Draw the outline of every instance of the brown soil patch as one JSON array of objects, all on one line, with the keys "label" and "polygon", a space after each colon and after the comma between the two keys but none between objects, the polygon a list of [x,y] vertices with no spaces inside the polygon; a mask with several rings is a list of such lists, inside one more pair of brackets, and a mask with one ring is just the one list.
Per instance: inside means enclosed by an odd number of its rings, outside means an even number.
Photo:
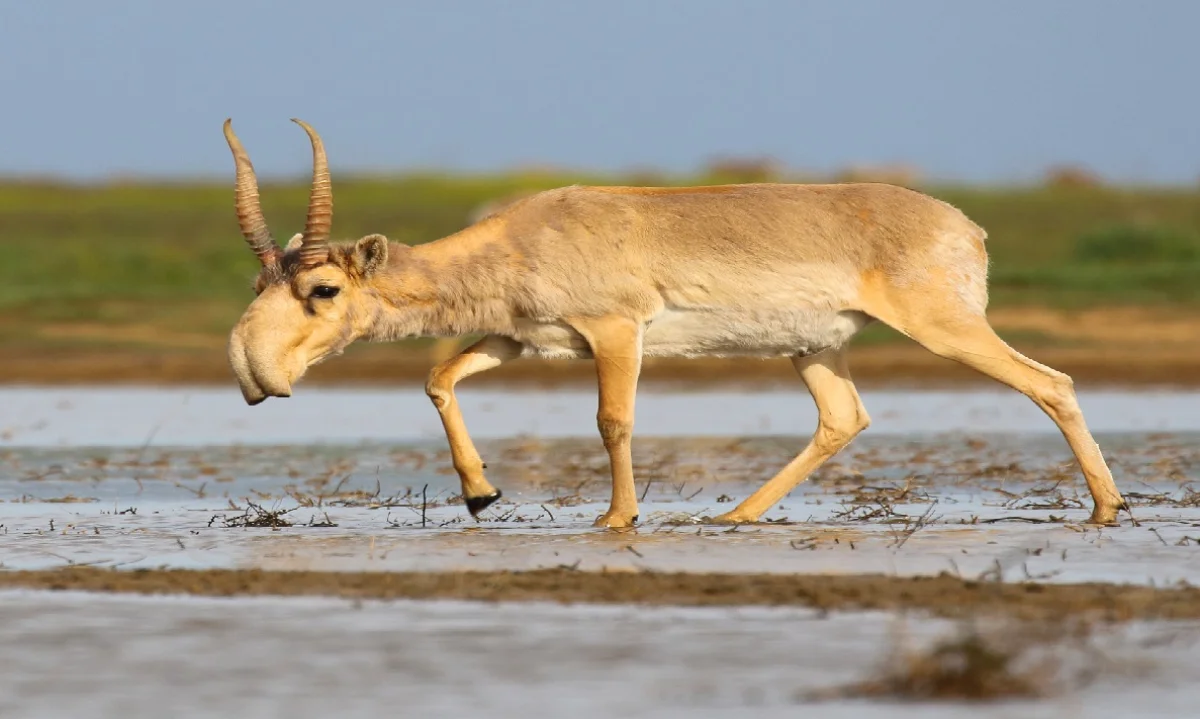
[{"label": "brown soil patch", "polygon": [[[1200,387],[1200,314],[1178,309],[1123,307],[1066,310],[1043,307],[1002,307],[989,311],[990,322],[1020,351],[1073,377],[1079,385]],[[41,338],[67,343],[54,345],[16,344],[0,345],[0,384],[187,384],[235,386],[225,355],[226,336],[164,328],[151,324],[85,324],[51,324],[38,331]],[[422,385],[432,365],[453,353],[461,343],[450,339],[420,350],[388,344],[356,344],[344,354],[311,369],[303,383],[313,385]],[[996,384],[958,363],[939,358],[915,343],[902,339],[894,342],[857,344],[851,351],[850,366],[858,385],[940,387]],[[685,389],[797,386],[798,380],[787,360],[721,359],[649,359],[643,367],[642,384]],[[521,360],[470,378],[469,386],[546,387],[595,384],[595,370],[591,361],[549,361]],[[108,347],[88,343],[104,341]]]},{"label": "brown soil patch", "polygon": [[[0,384],[78,385],[85,384],[166,385],[190,384],[235,387],[235,381],[222,351],[163,349],[64,349],[9,347],[0,349]],[[1078,385],[1200,387],[1200,364],[1193,349],[1152,350],[1126,344],[1101,350],[1085,348],[1021,348],[1036,360],[1071,375]],[[907,344],[866,346],[852,350],[850,362],[858,386],[903,386],[926,387],[997,386],[995,382],[959,364],[938,357],[913,344]],[[645,362],[642,385],[678,389],[797,387],[799,381],[787,360],[652,359]],[[312,368],[301,386],[422,386],[434,360],[382,345],[362,347]],[[595,385],[595,370],[591,361],[551,361],[521,360],[470,378],[464,386],[479,387],[542,388]]]},{"label": "brown soil patch", "polygon": [[809,607],[824,610],[921,610],[947,619],[994,615],[1030,620],[1056,620],[1085,617],[1109,621],[1200,618],[1200,587],[1158,588],[1097,583],[1075,584],[1006,583],[965,580],[945,574],[934,577],[899,577],[880,575],[810,575],[630,572],[588,572],[571,570],[359,573],[307,571],[217,570],[120,570],[79,567],[54,570],[1,572],[0,587],[154,594],[186,594],[207,596],[312,595],[367,599],[439,599],[696,606],[768,605]]},{"label": "brown soil patch", "polygon": [[1009,333],[1034,332],[1063,341],[1090,343],[1097,346],[1114,346],[1136,344],[1143,347],[1200,349],[1200,313],[1185,310],[1167,311],[1142,307],[1117,307],[1064,310],[1041,307],[1003,307],[988,311],[989,320],[1001,336]]},{"label": "brown soil patch", "polygon": [[116,326],[85,323],[53,323],[38,330],[38,337],[56,341],[67,341],[140,344],[150,346],[168,346],[181,349],[196,350],[223,351],[227,341],[226,337],[198,332],[174,331],[154,325],[126,324]]}]

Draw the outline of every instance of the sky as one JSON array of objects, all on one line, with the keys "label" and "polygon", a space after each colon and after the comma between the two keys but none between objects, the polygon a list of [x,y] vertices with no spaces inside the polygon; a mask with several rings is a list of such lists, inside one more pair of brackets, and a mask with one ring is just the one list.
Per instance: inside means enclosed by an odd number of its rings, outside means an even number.
[{"label": "sky", "polygon": [[1192,184],[1200,180],[1199,2],[1192,0],[823,0],[335,0],[164,2],[160,0],[0,0],[0,176],[32,174],[84,180],[113,176],[232,177],[232,161],[220,128],[229,116],[262,176],[300,176],[310,171],[311,154],[304,133],[288,119],[300,116],[322,133],[334,172],[430,169],[489,172],[533,164],[606,172],[643,168],[685,173],[718,156],[773,157],[795,171],[830,172],[851,164],[910,164],[933,178],[971,182],[1020,182],[1038,178],[1052,164],[1079,164],[1113,181]]}]

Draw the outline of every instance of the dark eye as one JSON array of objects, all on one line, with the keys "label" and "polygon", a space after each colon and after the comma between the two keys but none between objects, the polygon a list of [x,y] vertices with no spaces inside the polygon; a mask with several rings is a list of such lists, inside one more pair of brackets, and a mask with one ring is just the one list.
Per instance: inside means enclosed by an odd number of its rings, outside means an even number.
[{"label": "dark eye", "polygon": [[339,293],[340,289],[336,287],[320,285],[313,289],[310,296],[313,298],[326,299],[330,299],[334,297]]}]

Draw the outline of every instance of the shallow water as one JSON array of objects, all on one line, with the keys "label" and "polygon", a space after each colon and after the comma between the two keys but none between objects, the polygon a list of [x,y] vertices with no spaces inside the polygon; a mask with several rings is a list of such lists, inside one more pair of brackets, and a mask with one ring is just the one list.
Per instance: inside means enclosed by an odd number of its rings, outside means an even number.
[{"label": "shallow water", "polygon": [[[9,569],[77,565],[369,570],[554,567],[836,573],[954,574],[1008,580],[1200,583],[1200,407],[1200,393],[1081,392],[1080,401],[1138,521],[1100,530],[1083,526],[1091,501],[1062,436],[1030,401],[1011,392],[864,392],[874,423],[869,431],[765,516],[766,524],[731,529],[698,522],[733,507],[796,453],[810,436],[816,413],[803,393],[642,394],[634,450],[643,524],[633,532],[614,533],[590,527],[609,497],[607,459],[596,436],[592,393],[463,391],[463,411],[504,499],[473,521],[462,506],[436,414],[419,391],[355,392],[308,390],[289,400],[247,408],[235,392],[211,390],[0,390],[0,564]],[[859,678],[882,657],[894,618],[879,614],[834,614],[825,619],[797,610],[513,606],[444,602],[364,603],[309,599],[219,600],[7,592],[0,604],[0,635],[11,648],[0,673],[0,716],[164,716],[287,716],[404,714],[591,717],[623,713],[641,716],[795,716],[795,692]],[[979,716],[1075,716],[1107,709],[1147,716],[1192,716],[1200,665],[1190,646],[1118,654],[1160,660],[1147,676],[1127,668],[1071,697],[977,709]],[[808,709],[833,717],[959,716],[958,708],[837,702]],[[260,516],[251,504],[281,515],[291,526],[242,528],[240,518]],[[908,628],[925,641],[946,628],[944,623],[912,619]],[[1168,631],[1162,625],[1136,625],[1129,633]]]},{"label": "shallow water", "polygon": [[[606,456],[596,440],[522,439],[480,441],[490,477],[506,496],[473,521],[457,497],[458,481],[440,442],[264,447],[13,449],[0,456],[0,560],[6,568],[42,568],[76,563],[125,567],[245,567],[359,570],[518,569],[561,566],[711,571],[939,573],[1053,581],[1200,582],[1200,496],[1191,487],[1200,476],[1200,433],[1100,434],[1118,481],[1133,503],[1137,523],[1103,530],[1084,526],[1091,500],[1060,436],[995,434],[863,437],[763,517],[767,523],[733,529],[703,524],[746,496],[796,452],[795,438],[647,438],[635,443],[635,471],[639,479],[641,525],[635,532],[615,533],[592,528],[591,521],[606,508],[609,483]],[[242,519],[280,511],[288,527],[244,527]]]},{"label": "shallow water", "polygon": [[[642,499],[642,527],[618,536],[589,526],[605,507],[609,489],[607,459],[592,427],[590,399],[569,393],[471,393],[476,405],[464,407],[493,481],[506,495],[475,522],[456,499],[458,487],[442,437],[419,439],[437,416],[420,393],[316,392],[258,408],[245,407],[234,391],[3,390],[0,425],[16,427],[0,455],[0,563],[11,569],[65,565],[361,569],[524,568],[566,565],[726,571],[844,571],[999,573],[1011,579],[1037,575],[1051,581],[1200,582],[1200,498],[1189,487],[1200,475],[1200,403],[1186,395],[1163,393],[1083,393],[1080,398],[1123,491],[1131,492],[1140,525],[1101,530],[1081,527],[1091,503],[1063,438],[1031,402],[1010,392],[879,393],[866,399],[877,419],[870,430],[764,517],[777,523],[727,530],[697,522],[733,507],[792,457],[811,432],[811,402],[792,394],[647,394],[640,404],[634,466]],[[790,411],[796,437],[779,428],[714,436],[782,406]],[[286,528],[229,528],[251,510],[250,501],[268,511],[286,511]],[[402,408],[399,422],[382,421],[387,407]],[[552,431],[536,431],[545,416],[556,416]],[[266,440],[283,436],[297,441],[270,446]]]},{"label": "shallow water", "polygon": [[[880,703],[842,700],[808,704],[804,694],[868,677],[895,648],[918,649],[951,632],[948,622],[873,613],[821,614],[806,610],[759,608],[656,608],[409,602],[361,602],[306,598],[202,599],[4,592],[0,602],[0,639],[8,649],[0,676],[0,714],[7,717],[196,717],[553,716],[584,718],[615,716],[694,717],[794,717],[811,712],[828,718],[956,717],[969,708],[958,705]],[[1091,684],[1051,698],[969,707],[972,716],[1041,718],[1117,713],[1141,717],[1193,717],[1200,677],[1199,625],[1136,623],[1099,635],[1088,647],[1059,653],[1063,666],[1081,663],[1095,674]]]},{"label": "shallow water", "polygon": [[[247,407],[235,389],[191,388],[0,388],[0,446],[197,446],[219,444],[293,444],[439,440],[444,436],[438,416],[421,389],[338,390],[301,387],[293,398],[270,400],[256,407]],[[642,391],[637,398],[636,436],[811,435],[817,418],[811,399],[801,386],[791,391],[666,393]],[[906,435],[960,431],[1057,433],[1055,426],[1028,398],[1001,387],[993,391],[863,391],[863,400],[873,420],[869,436]],[[513,392],[471,388],[467,385],[459,389],[460,403],[473,437],[502,438],[525,434],[548,438],[595,436],[595,392],[574,390]],[[1200,431],[1200,391],[1081,391],[1078,399],[1094,432]]]}]

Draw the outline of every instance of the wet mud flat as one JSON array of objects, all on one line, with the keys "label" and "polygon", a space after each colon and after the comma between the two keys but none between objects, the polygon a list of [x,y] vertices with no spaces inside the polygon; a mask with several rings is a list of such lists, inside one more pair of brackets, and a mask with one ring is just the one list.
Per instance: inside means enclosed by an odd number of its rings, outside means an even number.
[{"label": "wet mud flat", "polygon": [[1128,433],[1102,437],[1107,456],[1133,509],[1116,528],[1086,526],[1091,500],[1061,438],[1051,435],[956,435],[862,438],[754,524],[726,528],[707,521],[739,502],[794,454],[796,442],[789,437],[645,438],[634,444],[642,517],[637,529],[608,532],[591,526],[608,502],[608,459],[596,440],[528,438],[480,441],[492,480],[506,496],[475,519],[466,512],[445,448],[436,443],[253,447],[12,449],[0,454],[0,560],[6,570],[40,570],[72,567],[135,569],[241,569],[361,572],[506,571],[552,570],[774,574],[933,576],[946,573],[961,580],[1066,583],[1108,582],[1159,586],[1200,583],[1200,435]]},{"label": "wet mud flat", "polygon": [[1151,587],[1097,583],[1060,584],[969,580],[944,574],[933,576],[752,574],[734,573],[593,572],[564,569],[519,571],[357,572],[270,571],[258,569],[149,569],[129,570],[80,567],[50,570],[0,572],[0,588],[16,588],[156,595],[235,596],[323,596],[356,599],[467,600],[489,602],[537,602],[674,606],[792,606],[827,611],[915,611],[932,616],[955,619],[993,615],[1039,621],[1090,619],[1113,622],[1140,619],[1200,620],[1200,587]]},{"label": "wet mud flat", "polygon": [[385,711],[440,716],[793,716],[806,709],[834,717],[962,716],[965,702],[978,717],[1056,717],[1125,710],[1139,716],[1192,717],[1200,678],[1200,433],[1113,428],[1096,435],[1134,512],[1117,527],[1087,527],[1090,499],[1062,438],[1052,431],[1008,432],[886,431],[877,436],[865,435],[752,526],[724,527],[705,523],[746,496],[798,451],[805,438],[767,434],[636,438],[633,451],[643,521],[635,530],[610,532],[590,526],[608,503],[607,458],[595,437],[513,436],[480,439],[490,478],[506,495],[475,520],[466,513],[444,445],[439,439],[263,445],[156,444],[166,430],[126,445],[40,442],[0,448],[0,641],[12,648],[0,673],[0,714],[18,716],[377,716]]}]

